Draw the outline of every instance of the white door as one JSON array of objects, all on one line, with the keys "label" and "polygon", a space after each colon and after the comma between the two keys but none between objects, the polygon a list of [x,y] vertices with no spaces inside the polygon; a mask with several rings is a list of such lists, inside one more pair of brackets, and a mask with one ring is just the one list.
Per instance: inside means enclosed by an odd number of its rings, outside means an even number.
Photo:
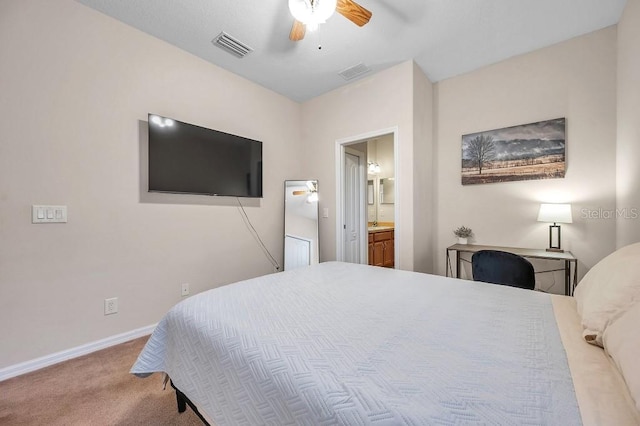
[{"label": "white door", "polygon": [[345,153],[344,207],[345,221],[343,229],[344,247],[344,252],[343,261],[351,263],[360,263],[360,214],[361,204],[359,187],[360,159],[358,156],[349,153]]},{"label": "white door", "polygon": [[285,247],[284,270],[291,270],[310,265],[311,241],[302,238],[286,235],[285,238]]}]

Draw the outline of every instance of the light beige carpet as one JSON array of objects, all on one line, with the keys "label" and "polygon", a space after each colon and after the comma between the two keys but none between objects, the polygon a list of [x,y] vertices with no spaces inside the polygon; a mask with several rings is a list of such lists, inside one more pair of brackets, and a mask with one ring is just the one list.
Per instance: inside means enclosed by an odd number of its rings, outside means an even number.
[{"label": "light beige carpet", "polygon": [[21,376],[0,382],[0,425],[202,425],[202,423],[189,407],[185,413],[178,414],[174,391],[168,384],[166,390],[162,391],[162,375],[157,373],[142,380],[128,373],[148,337],[144,337],[100,351],[58,364]]}]

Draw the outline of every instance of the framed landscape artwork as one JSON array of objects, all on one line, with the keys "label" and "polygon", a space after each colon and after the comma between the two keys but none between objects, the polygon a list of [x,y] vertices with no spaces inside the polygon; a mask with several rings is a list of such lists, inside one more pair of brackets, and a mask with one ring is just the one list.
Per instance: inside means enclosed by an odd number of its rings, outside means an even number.
[{"label": "framed landscape artwork", "polygon": [[525,180],[563,178],[565,174],[565,139],[566,121],[564,117],[550,120],[487,131],[462,135],[462,185]]}]

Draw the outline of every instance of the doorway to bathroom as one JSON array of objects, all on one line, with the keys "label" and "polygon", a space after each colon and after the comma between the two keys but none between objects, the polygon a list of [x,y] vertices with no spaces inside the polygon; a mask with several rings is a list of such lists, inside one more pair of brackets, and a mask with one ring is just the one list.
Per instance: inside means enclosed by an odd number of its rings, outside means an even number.
[{"label": "doorway to bathroom", "polygon": [[391,267],[397,267],[400,248],[397,229],[403,225],[398,221],[400,204],[398,193],[397,159],[398,155],[397,128],[389,128],[336,141],[336,207],[336,258],[341,261]]}]

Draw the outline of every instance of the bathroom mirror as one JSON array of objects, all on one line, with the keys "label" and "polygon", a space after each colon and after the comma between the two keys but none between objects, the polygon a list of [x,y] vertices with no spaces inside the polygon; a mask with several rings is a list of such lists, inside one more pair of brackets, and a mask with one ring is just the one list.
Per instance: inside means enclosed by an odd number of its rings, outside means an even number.
[{"label": "bathroom mirror", "polygon": [[373,205],[374,203],[374,181],[370,179],[367,182],[367,204],[369,205]]},{"label": "bathroom mirror", "polygon": [[376,195],[375,197],[376,191],[376,179],[368,179],[367,184],[367,220],[369,224],[377,223],[377,208]]},{"label": "bathroom mirror", "polygon": [[395,204],[395,191],[394,178],[389,177],[387,178],[380,178],[379,183],[379,192],[380,190],[379,196],[380,204]]},{"label": "bathroom mirror", "polygon": [[367,141],[367,215],[369,227],[375,227],[381,224],[384,226],[393,226],[395,222],[395,161],[394,142],[393,135],[386,135]]},{"label": "bathroom mirror", "polygon": [[287,180],[284,185],[285,193],[284,260],[284,270],[290,270],[309,265],[319,263],[318,220],[318,180]]}]

